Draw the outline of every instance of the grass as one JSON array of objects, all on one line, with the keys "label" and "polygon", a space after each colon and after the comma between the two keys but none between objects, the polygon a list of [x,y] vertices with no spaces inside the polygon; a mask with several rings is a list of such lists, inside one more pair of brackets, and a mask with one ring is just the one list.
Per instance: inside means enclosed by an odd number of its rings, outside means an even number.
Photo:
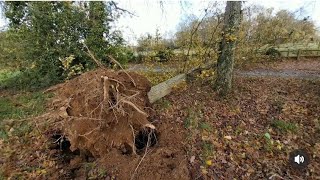
[{"label": "grass", "polygon": [[199,129],[205,130],[209,132],[212,132],[212,128],[210,124],[206,122],[201,122],[199,126],[201,128]]},{"label": "grass", "polygon": [[292,132],[296,132],[298,127],[297,126],[296,124],[288,122],[281,120],[275,120],[271,123],[271,127],[272,126],[281,131],[282,132],[287,132],[291,131]]},{"label": "grass", "polygon": [[46,99],[52,95],[50,94],[45,94],[41,92],[34,92],[32,93],[22,94],[10,97],[0,97],[0,119],[19,119],[27,117],[33,115],[37,115],[42,113],[45,111],[45,107]]},{"label": "grass", "polygon": [[20,71],[16,71],[4,70],[0,70],[0,81],[2,84],[5,80],[19,76],[19,74],[22,72]]},{"label": "grass", "polygon": [[60,75],[59,75],[55,72],[45,73],[38,69],[30,69],[18,70],[0,69],[0,91],[3,90],[8,90],[12,92],[29,91],[37,91],[44,88],[48,87],[59,82],[61,82]]},{"label": "grass", "polygon": [[171,106],[171,102],[169,100],[162,98],[164,99],[159,99],[161,100],[157,101],[157,105],[159,105],[161,109],[167,109]]},{"label": "grass", "polygon": [[213,145],[209,142],[205,141],[203,141],[202,144],[202,150],[201,154],[203,159],[206,160],[210,159],[213,155],[214,151]]},{"label": "grass", "polygon": [[3,120],[8,119],[20,119],[41,114],[45,111],[46,99],[52,95],[50,94],[45,94],[41,92],[32,92],[34,93],[29,93],[17,95],[9,97],[0,97],[0,139],[4,139],[4,140],[8,139],[9,135],[10,134],[14,136],[21,137],[28,133],[32,132],[32,125],[27,121],[20,122],[19,125],[15,125],[11,127],[11,128],[7,126]]},{"label": "grass", "polygon": [[177,74],[173,73],[167,73],[151,72],[136,72],[139,73],[139,74],[144,76],[151,82],[152,86],[153,86],[165,81],[175,76]]},{"label": "grass", "polygon": [[[21,76],[21,71],[0,70],[0,92],[2,89],[6,89],[6,91],[11,91],[19,94],[12,95],[0,96],[0,139],[7,139],[11,135],[21,137],[28,133],[32,131],[32,127],[29,121],[25,121],[21,122],[17,125],[12,124],[8,126],[7,122],[3,121],[4,120],[13,119],[11,120],[17,119],[21,119],[41,114],[45,111],[46,103],[47,98],[51,97],[53,94],[45,94],[41,91],[31,92],[16,91],[15,87],[20,86],[19,81],[15,81]],[[11,86],[10,84],[15,84],[15,86]]]},{"label": "grass", "polygon": [[195,112],[192,110],[188,109],[188,116],[184,122],[184,127],[188,129],[198,128],[198,123],[199,125],[198,118],[196,112]]}]

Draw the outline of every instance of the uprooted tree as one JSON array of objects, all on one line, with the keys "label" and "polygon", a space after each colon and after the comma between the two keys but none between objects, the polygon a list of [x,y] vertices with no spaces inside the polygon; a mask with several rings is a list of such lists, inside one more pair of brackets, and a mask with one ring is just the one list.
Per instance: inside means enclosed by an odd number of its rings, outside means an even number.
[{"label": "uprooted tree", "polygon": [[[149,110],[150,104],[147,94],[151,87],[150,82],[144,77],[133,72],[119,71],[115,71],[104,69],[98,69],[98,70],[87,72],[78,77],[47,90],[53,92],[57,95],[52,104],[54,108],[57,112],[52,113],[58,115],[57,126],[70,141],[72,151],[79,150],[84,153],[96,157],[103,157],[110,151],[117,149],[119,153],[128,154],[133,154],[147,146],[153,145],[150,139],[155,135],[155,127],[147,120],[151,113]],[[142,134],[143,137],[138,139]]]},{"label": "uprooted tree", "polygon": [[217,78],[215,84],[215,90],[221,95],[225,95],[229,92],[231,88],[232,76],[234,64],[234,56],[237,37],[237,32],[238,34],[241,18],[241,1],[228,1],[226,7],[224,21],[224,25],[222,35],[223,37],[219,49],[219,56],[217,64]]}]

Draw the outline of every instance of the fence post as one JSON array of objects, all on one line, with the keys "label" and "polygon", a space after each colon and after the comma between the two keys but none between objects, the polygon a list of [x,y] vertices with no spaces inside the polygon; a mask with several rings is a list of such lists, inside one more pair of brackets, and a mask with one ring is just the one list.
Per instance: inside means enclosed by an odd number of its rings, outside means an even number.
[{"label": "fence post", "polygon": [[297,59],[298,61],[300,58],[301,50],[301,49],[298,50]]}]

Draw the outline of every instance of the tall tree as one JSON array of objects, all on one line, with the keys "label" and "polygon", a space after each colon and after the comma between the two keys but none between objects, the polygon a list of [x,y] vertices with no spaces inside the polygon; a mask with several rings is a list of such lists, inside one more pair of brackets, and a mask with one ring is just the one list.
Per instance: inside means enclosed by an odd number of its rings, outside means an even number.
[{"label": "tall tree", "polygon": [[226,6],[224,18],[224,25],[222,35],[223,37],[219,49],[219,55],[217,65],[217,78],[214,86],[216,91],[223,96],[227,94],[231,90],[232,80],[232,76],[234,64],[234,55],[236,44],[241,18],[241,1],[228,1]]}]

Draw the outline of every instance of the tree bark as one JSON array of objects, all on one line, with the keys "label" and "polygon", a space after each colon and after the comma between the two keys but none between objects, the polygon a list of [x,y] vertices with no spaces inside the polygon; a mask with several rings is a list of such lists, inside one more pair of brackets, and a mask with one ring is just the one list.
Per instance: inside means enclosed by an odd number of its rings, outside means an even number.
[{"label": "tree bark", "polygon": [[232,78],[234,63],[234,52],[236,44],[241,18],[241,1],[227,1],[224,18],[224,25],[222,35],[222,40],[219,47],[219,55],[217,65],[217,78],[215,83],[214,88],[218,93],[219,95],[223,96],[227,95],[230,91],[232,86]]}]

